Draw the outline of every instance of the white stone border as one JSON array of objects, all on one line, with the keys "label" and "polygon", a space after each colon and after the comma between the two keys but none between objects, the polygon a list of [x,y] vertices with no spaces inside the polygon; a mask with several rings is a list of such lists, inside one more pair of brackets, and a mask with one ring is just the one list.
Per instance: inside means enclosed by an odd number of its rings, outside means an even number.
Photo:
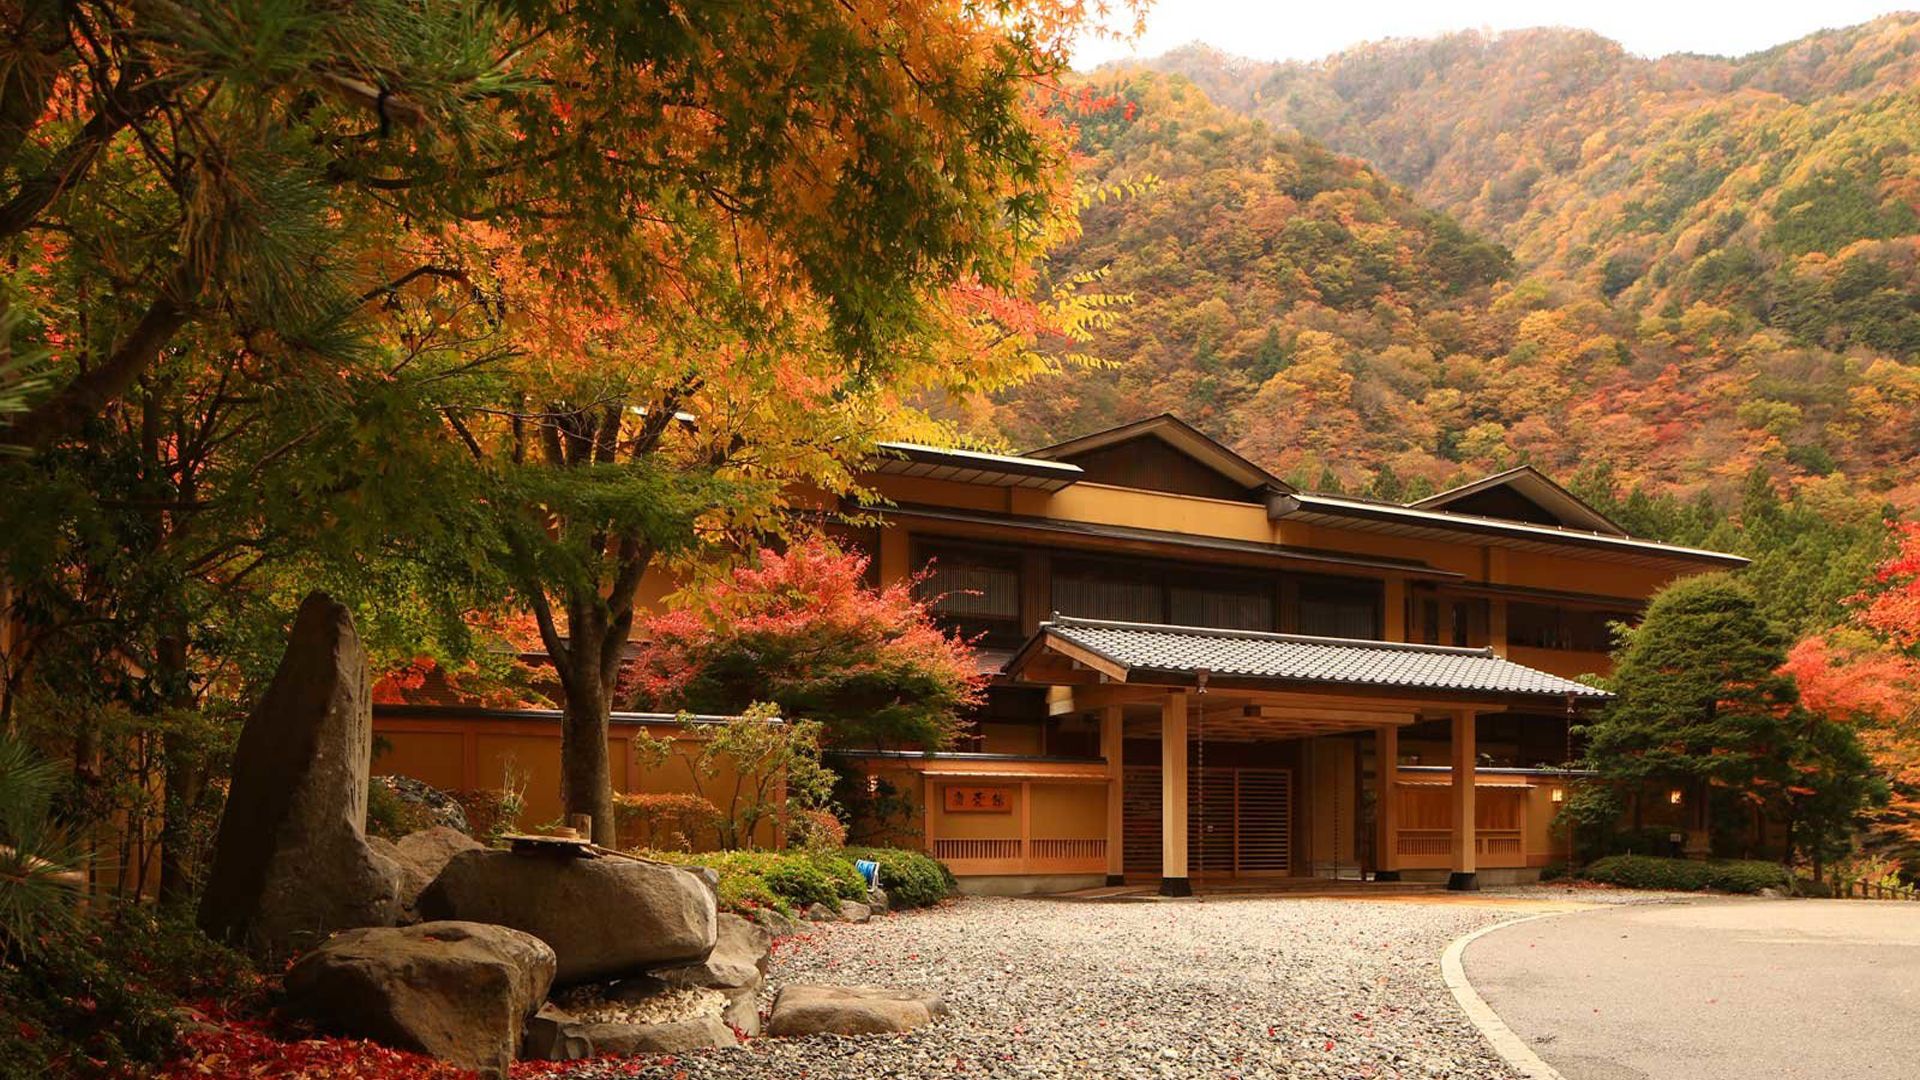
[{"label": "white stone border", "polygon": [[1506,1024],[1472,986],[1465,975],[1462,958],[1466,947],[1485,934],[1540,919],[1553,917],[1573,912],[1549,912],[1516,919],[1496,922],[1460,937],[1451,942],[1443,952],[1441,962],[1445,984],[1469,1019],[1508,1065],[1530,1080],[1564,1080],[1563,1075],[1544,1061]]}]

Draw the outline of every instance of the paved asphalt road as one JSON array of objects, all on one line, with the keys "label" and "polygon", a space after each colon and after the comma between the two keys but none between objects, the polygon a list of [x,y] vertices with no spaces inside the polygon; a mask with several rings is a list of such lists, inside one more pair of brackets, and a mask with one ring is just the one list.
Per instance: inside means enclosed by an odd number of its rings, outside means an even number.
[{"label": "paved asphalt road", "polygon": [[1570,1080],[1751,1080],[1755,1078],[1880,1078],[1910,1080],[1920,1076],[1920,904],[1858,901],[1712,899],[1603,909],[1528,921],[1486,934],[1465,949],[1464,970],[1473,987],[1533,1050]]}]

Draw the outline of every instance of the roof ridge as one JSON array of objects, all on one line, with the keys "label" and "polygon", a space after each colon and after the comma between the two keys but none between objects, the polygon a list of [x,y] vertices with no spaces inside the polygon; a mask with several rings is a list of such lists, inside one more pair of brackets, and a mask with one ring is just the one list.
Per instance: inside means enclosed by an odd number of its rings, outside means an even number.
[{"label": "roof ridge", "polygon": [[1283,633],[1279,632],[1122,621],[1066,616],[1055,613],[1041,627],[1083,627],[1177,633],[1197,636],[1238,638],[1373,649],[1441,655],[1451,655],[1501,659],[1490,646],[1468,647]]}]

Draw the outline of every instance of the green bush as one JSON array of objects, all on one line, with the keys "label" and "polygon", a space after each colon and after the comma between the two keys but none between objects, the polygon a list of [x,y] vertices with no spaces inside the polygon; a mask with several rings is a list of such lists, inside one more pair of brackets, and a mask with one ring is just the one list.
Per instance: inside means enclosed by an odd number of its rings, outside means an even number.
[{"label": "green bush", "polygon": [[721,909],[746,915],[756,908],[773,908],[787,914],[816,902],[835,905],[842,899],[859,900],[866,896],[864,881],[847,855],[837,851],[741,851],[698,853],[671,851],[638,851],[642,856],[680,865],[711,867],[719,876],[718,899]]},{"label": "green bush", "polygon": [[1754,860],[1723,860],[1701,861],[1634,855],[1616,855],[1600,859],[1587,866],[1582,875],[1588,880],[1630,888],[1681,891],[1711,890],[1738,893],[1756,893],[1766,888],[1787,889],[1791,883],[1788,872],[1780,864]]},{"label": "green bush", "polygon": [[958,885],[946,865],[923,853],[904,849],[859,847],[846,849],[846,856],[851,859],[871,859],[879,865],[879,884],[887,892],[890,905],[902,908],[929,906],[953,895]]},{"label": "green bush", "polygon": [[836,905],[841,899],[855,899],[864,894],[858,874],[849,861],[824,853],[810,852],[779,856],[762,874],[769,888],[793,905],[804,908],[814,903]]},{"label": "green bush", "polygon": [[127,907],[56,932],[31,954],[0,958],[0,1001],[5,1001],[7,1021],[0,1024],[0,1075],[115,1076],[135,1073],[164,1059],[177,1043],[181,1021],[177,1009],[182,1001],[228,1004],[257,992],[260,984],[243,957],[210,941],[184,918],[160,917],[148,909]]},{"label": "green bush", "polygon": [[928,906],[954,894],[956,881],[945,865],[919,852],[890,848],[850,848],[842,850],[746,851],[695,853],[676,851],[636,851],[645,857],[679,865],[711,867],[720,877],[717,893],[720,910],[749,915],[754,909],[771,908],[788,914],[814,903],[836,904],[842,900],[864,901],[867,885],[853,863],[857,859],[871,859],[880,865],[880,882],[894,907],[904,908]]}]

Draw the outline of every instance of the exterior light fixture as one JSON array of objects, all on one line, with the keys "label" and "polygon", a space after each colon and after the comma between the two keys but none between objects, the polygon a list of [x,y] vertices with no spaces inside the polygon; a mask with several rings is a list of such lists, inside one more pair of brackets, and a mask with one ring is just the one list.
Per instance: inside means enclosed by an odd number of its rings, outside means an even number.
[{"label": "exterior light fixture", "polygon": [[1671,805],[1681,805],[1683,800],[1683,792],[1677,788],[1669,792],[1669,801]]},{"label": "exterior light fixture", "polygon": [[1558,804],[1565,802],[1565,789],[1557,787],[1550,790],[1550,802]]}]

